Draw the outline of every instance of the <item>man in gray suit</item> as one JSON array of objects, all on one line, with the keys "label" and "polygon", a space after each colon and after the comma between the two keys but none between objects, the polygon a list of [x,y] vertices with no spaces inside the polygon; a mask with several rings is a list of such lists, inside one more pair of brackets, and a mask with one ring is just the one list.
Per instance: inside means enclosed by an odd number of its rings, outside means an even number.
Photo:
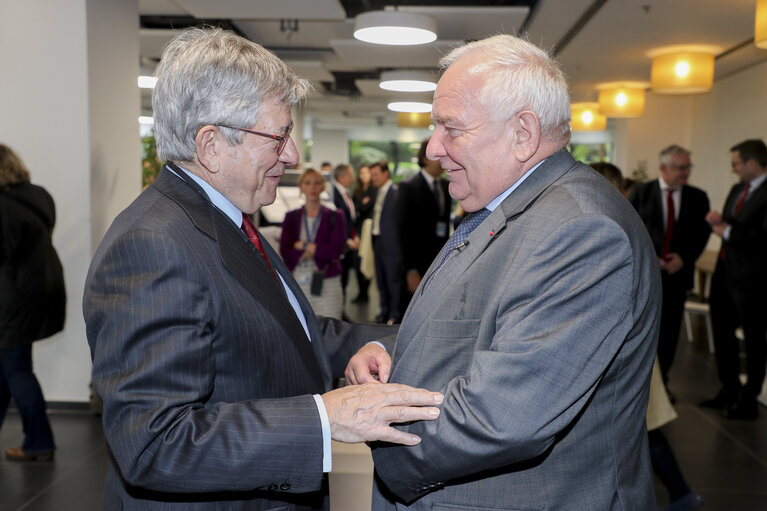
[{"label": "man in gray suit", "polygon": [[[397,337],[390,380],[440,391],[446,395],[438,421],[410,424],[399,429],[421,436],[423,442],[411,449],[380,442],[373,451],[376,475],[374,510],[513,510],[646,510],[655,507],[644,417],[648,400],[648,385],[657,342],[660,299],[659,268],[647,231],[629,203],[608,181],[570,156],[564,148],[569,139],[569,105],[566,82],[560,70],[544,51],[514,36],[500,35],[459,47],[440,62],[445,70],[435,93],[432,114],[437,127],[427,149],[427,158],[439,160],[450,180],[449,191],[469,213],[427,271],[407,311]],[[383,348],[365,347],[346,369],[351,382],[370,379],[364,359]]]},{"label": "man in gray suit", "polygon": [[298,163],[297,149],[290,138],[292,108],[305,94],[309,85],[266,49],[222,30],[190,29],[181,33],[166,48],[156,72],[158,80],[153,97],[158,154],[169,161],[155,181],[113,223],[94,256],[86,281],[83,307],[93,362],[93,384],[104,403],[102,423],[112,457],[104,495],[104,509],[201,509],[306,510],[327,508],[326,472],[331,469],[330,439],[351,442],[381,439],[411,445],[420,439],[390,427],[390,422],[436,418],[439,394],[400,385],[375,384],[330,390],[331,377],[341,375],[346,359],[366,341],[391,332],[384,327],[356,326],[316,317],[287,268],[267,243],[263,243],[249,216],[275,200],[276,187],[286,165]]}]

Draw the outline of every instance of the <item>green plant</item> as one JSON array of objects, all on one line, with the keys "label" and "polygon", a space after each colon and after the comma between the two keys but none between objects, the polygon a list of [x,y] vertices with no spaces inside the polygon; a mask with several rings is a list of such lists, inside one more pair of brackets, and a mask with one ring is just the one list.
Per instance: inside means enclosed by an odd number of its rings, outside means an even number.
[{"label": "green plant", "polygon": [[639,160],[636,167],[631,171],[631,177],[635,182],[639,183],[647,181],[648,177],[647,170],[648,164],[647,160]]},{"label": "green plant", "polygon": [[157,156],[156,144],[154,135],[150,134],[141,138],[142,146],[142,187],[145,187],[152,183],[159,173],[163,163],[159,159]]}]

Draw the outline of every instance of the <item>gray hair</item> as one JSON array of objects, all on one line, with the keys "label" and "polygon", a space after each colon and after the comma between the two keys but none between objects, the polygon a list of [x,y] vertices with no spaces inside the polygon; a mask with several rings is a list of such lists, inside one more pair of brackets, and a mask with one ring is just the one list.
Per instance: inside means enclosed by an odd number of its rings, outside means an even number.
[{"label": "gray hair", "polygon": [[659,163],[665,165],[669,165],[674,154],[679,154],[685,156],[690,156],[692,152],[676,144],[672,144],[661,151],[659,155]]},{"label": "gray hair", "polygon": [[[284,101],[291,108],[304,99],[311,87],[309,82],[300,78],[283,62],[272,53],[261,46],[232,33],[219,29],[190,28],[183,31],[167,44],[156,70],[157,83],[152,96],[154,124],[158,155],[161,159],[181,161],[195,161],[195,137],[200,128],[208,124],[226,124],[239,127],[250,127],[257,121],[262,102],[268,100]],[[223,129],[222,133],[229,145],[240,145],[245,134],[238,130]]]},{"label": "gray hair", "polygon": [[472,53],[482,51],[490,58],[470,69],[472,73],[487,74],[487,79],[478,93],[479,99],[496,118],[510,118],[526,108],[532,111],[540,118],[542,136],[551,139],[569,141],[570,133],[569,121],[571,116],[567,82],[558,64],[546,51],[524,39],[510,35],[501,34],[467,44],[453,50],[439,61],[440,68],[445,69],[460,58]]}]

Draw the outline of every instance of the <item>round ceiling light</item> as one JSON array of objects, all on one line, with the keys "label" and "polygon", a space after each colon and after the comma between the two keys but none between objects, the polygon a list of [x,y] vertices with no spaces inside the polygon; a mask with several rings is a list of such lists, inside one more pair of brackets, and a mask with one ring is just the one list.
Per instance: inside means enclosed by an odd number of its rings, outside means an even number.
[{"label": "round ceiling light", "polygon": [[355,20],[355,26],[354,37],[359,40],[371,43],[389,45],[414,45],[430,43],[437,39],[436,24],[433,19],[423,15],[398,11],[374,11],[358,15]]},{"label": "round ceiling light", "polygon": [[392,111],[399,112],[407,112],[422,113],[431,112],[432,106],[430,103],[410,101],[401,101],[397,102],[392,102],[387,105],[387,108]]},{"label": "round ceiling light", "polygon": [[430,73],[425,71],[389,71],[381,73],[379,87],[385,90],[407,92],[430,92],[436,90],[436,84],[434,76]]}]

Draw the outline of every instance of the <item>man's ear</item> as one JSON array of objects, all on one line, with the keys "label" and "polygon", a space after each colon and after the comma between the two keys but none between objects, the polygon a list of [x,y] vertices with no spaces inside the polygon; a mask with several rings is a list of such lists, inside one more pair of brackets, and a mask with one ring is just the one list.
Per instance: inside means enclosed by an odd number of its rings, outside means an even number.
[{"label": "man's ear", "polygon": [[220,144],[224,143],[218,130],[213,125],[206,125],[199,130],[195,138],[195,145],[197,158],[200,164],[209,172],[214,173],[218,172],[220,165],[219,159],[220,155]]},{"label": "man's ear", "polygon": [[536,154],[539,148],[541,141],[541,134],[540,121],[537,115],[533,111],[525,110],[518,113],[512,121],[514,133],[514,143],[512,152],[515,159],[521,162],[526,162]]}]

